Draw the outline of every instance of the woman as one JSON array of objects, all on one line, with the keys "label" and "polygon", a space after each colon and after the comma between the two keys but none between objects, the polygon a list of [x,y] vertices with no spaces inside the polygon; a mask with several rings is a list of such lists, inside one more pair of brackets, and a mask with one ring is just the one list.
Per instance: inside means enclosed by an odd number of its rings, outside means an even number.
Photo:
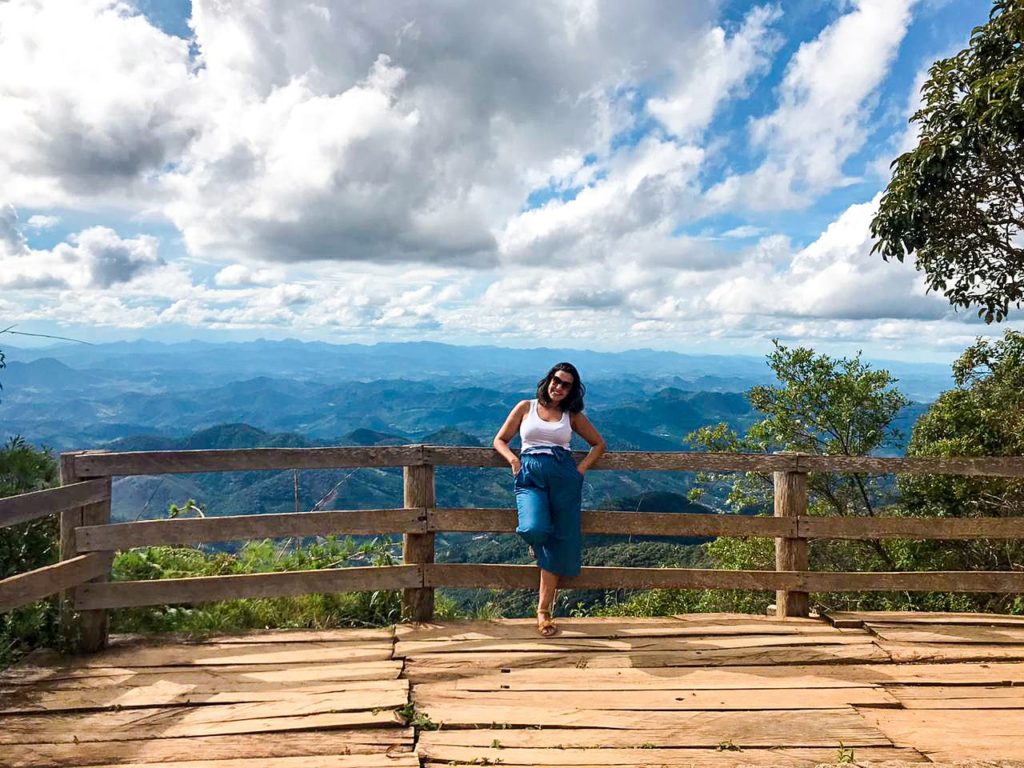
[{"label": "woman", "polygon": [[[517,532],[530,546],[540,568],[540,579],[537,618],[538,632],[545,637],[556,635],[557,628],[550,618],[559,576],[576,576],[580,572],[582,539],[580,517],[583,476],[598,460],[605,450],[605,442],[583,412],[585,388],[575,367],[563,361],[555,365],[537,385],[537,399],[520,401],[512,410],[493,441],[494,449],[509,462],[513,475],[518,514]],[[581,436],[591,447],[586,457],[576,465],[569,448],[573,431]],[[508,444],[518,431],[522,442],[520,456],[516,456]]]}]

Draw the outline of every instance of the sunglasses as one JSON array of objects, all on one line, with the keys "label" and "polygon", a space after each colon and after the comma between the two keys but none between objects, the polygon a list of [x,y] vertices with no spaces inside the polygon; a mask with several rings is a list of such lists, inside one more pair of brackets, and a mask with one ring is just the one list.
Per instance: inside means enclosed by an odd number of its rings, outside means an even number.
[{"label": "sunglasses", "polygon": [[564,379],[557,376],[552,376],[550,383],[550,386],[558,388],[571,389],[573,385],[573,381]]}]

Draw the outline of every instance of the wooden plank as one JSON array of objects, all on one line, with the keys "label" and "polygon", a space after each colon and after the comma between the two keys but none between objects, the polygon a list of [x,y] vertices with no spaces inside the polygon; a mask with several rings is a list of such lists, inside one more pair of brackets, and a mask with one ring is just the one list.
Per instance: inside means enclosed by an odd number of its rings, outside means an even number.
[{"label": "wooden plank", "polygon": [[330,469],[376,467],[396,467],[423,463],[423,452],[420,446],[384,446],[378,447],[269,448],[123,452],[119,453],[89,452],[78,454],[75,459],[75,471],[79,476],[88,477],[191,473],[204,472],[301,469]]},{"label": "wooden plank", "polygon": [[[797,585],[799,580],[796,574],[777,573],[773,571],[746,571],[658,568],[626,568],[584,567],[579,577],[560,579],[560,589],[665,588],[692,589],[714,588],[772,590],[785,585]],[[535,566],[515,565],[453,564],[445,563],[425,566],[424,575],[425,582],[433,586],[520,589],[536,588],[538,570]]]},{"label": "wooden plank", "polygon": [[[828,633],[830,626],[820,621],[799,622],[763,620],[759,617],[750,617],[746,622],[726,621],[710,618],[705,622],[685,622],[674,617],[625,619],[615,618],[582,618],[558,617],[559,638],[584,638],[683,637],[724,635],[791,635]],[[446,622],[442,624],[404,624],[396,626],[395,637],[401,641],[511,639],[537,640],[536,622],[532,619],[498,619]]]},{"label": "wooden plank", "polygon": [[829,517],[800,517],[798,521],[799,536],[808,538],[821,539],[898,539],[932,540],[995,539],[1024,539],[1024,517],[1010,518],[972,518],[950,519],[945,518]]},{"label": "wooden plank", "polygon": [[422,531],[426,530],[426,509],[409,509],[338,510],[314,512],[154,520],[81,527],[76,530],[76,544],[79,552],[103,550],[125,550],[130,548],[160,545],[179,546],[234,540],[318,536],[341,534],[365,535]]},{"label": "wooden plank", "polygon": [[[583,510],[581,523],[583,532],[589,534],[610,534],[691,537],[697,536],[770,537],[785,535],[795,536],[797,532],[797,521],[762,517],[719,514],[662,513]],[[443,508],[428,510],[428,530],[447,532],[513,532],[517,524],[516,510],[501,508]]]},{"label": "wooden plank", "polygon": [[[644,452],[616,451],[606,453],[593,469],[609,470],[716,471],[770,472],[782,471],[878,474],[944,474],[1003,477],[1024,477],[1024,457],[898,457],[816,456],[804,454],[753,454],[698,452]],[[425,446],[424,455],[426,462],[439,465],[506,468],[506,462],[490,448],[470,447]],[[573,457],[579,462],[586,454],[578,450]]]},{"label": "wooden plank", "polygon": [[[43,685],[68,688],[75,687],[88,688],[119,684],[147,685],[165,679],[188,684],[199,684],[209,681],[211,676],[239,690],[247,690],[243,686],[251,684],[255,690],[267,686],[280,686],[291,683],[301,683],[398,679],[402,669],[401,660],[388,660],[380,661],[362,660],[353,662],[341,661],[326,663],[269,663],[218,664],[213,671],[194,666],[180,665],[149,667],[127,666],[84,666],[80,661],[76,665],[56,667],[33,667],[22,664],[0,673],[0,687]],[[246,659],[261,659],[258,655]]]},{"label": "wooden plank", "polygon": [[4,498],[0,498],[0,528],[25,522],[69,509],[101,501],[109,497],[109,486],[104,480],[90,480]]},{"label": "wooden plank", "polygon": [[937,761],[962,761],[967,755],[973,760],[994,760],[999,761],[1024,760],[1024,715],[1007,713],[1001,715],[988,710],[880,710],[863,710],[863,717],[898,744],[916,747],[931,759]]},{"label": "wooden plank", "polygon": [[828,611],[829,618],[852,620],[860,622],[914,624],[978,624],[996,626],[1024,626],[1024,616],[984,613],[924,612],[880,611],[862,611],[858,612]]},{"label": "wooden plank", "polygon": [[222,665],[255,665],[301,663],[315,663],[322,664],[333,661],[351,664],[360,661],[382,661],[391,659],[392,647],[390,643],[337,644],[327,643],[300,642],[296,643],[254,644],[250,645],[209,643],[191,646],[174,645],[113,648],[81,659],[75,665],[83,667],[119,668],[130,665],[135,668],[148,667]]},{"label": "wooden plank", "polygon": [[352,711],[364,709],[395,709],[403,707],[408,701],[408,680],[373,681],[373,687],[359,687],[360,683],[305,686],[281,685],[271,688],[265,685],[260,689],[238,690],[217,680],[213,685],[190,685],[162,679],[145,686],[109,686],[101,688],[63,690],[59,689],[42,690],[21,688],[13,694],[0,691],[0,714],[20,714],[36,712],[60,712],[117,708],[159,707],[285,701],[300,705],[307,701],[330,697],[336,711]]},{"label": "wooden plank", "polygon": [[37,601],[84,583],[90,579],[103,575],[108,571],[113,557],[108,553],[91,553],[82,555],[28,572],[0,580],[0,612],[9,611],[17,607]]},{"label": "wooden plank", "polygon": [[887,652],[894,662],[905,663],[971,661],[1024,660],[1024,645],[1002,645],[923,643],[901,643],[879,640],[875,643]]},{"label": "wooden plank", "polygon": [[125,758],[166,767],[167,762],[186,760],[201,754],[211,768],[226,759],[248,759],[254,767],[263,759],[293,756],[330,756],[347,754],[365,756],[382,753],[395,755],[412,749],[413,735],[411,728],[324,730],[311,732],[255,733],[238,736],[200,736],[188,738],[160,738],[143,741],[85,741],[68,744],[24,744],[4,755],[4,765],[13,768],[37,768],[44,765],[56,768],[72,768],[76,766],[98,766],[123,763]]},{"label": "wooden plank", "polygon": [[595,652],[616,653],[689,651],[708,648],[727,648],[844,645],[873,644],[873,638],[865,633],[845,634],[832,631],[813,634],[748,635],[720,635],[685,637],[633,637],[629,638],[567,637],[559,635],[549,638],[541,638],[535,633],[534,638],[487,638],[472,640],[453,641],[446,639],[415,641],[398,641],[395,646],[395,656],[399,658],[415,657],[426,654],[469,653],[538,653]]},{"label": "wooden plank", "polygon": [[[767,454],[712,453],[698,452],[669,452],[615,451],[605,453],[600,460],[592,469],[606,470],[713,471],[783,471],[796,469],[796,457]],[[439,446],[427,445],[424,454],[427,463],[450,466],[483,467],[498,467],[507,468],[507,462],[491,448]],[[587,454],[582,451],[574,451],[573,458],[578,462]]]},{"label": "wooden plank", "polygon": [[88,584],[76,590],[75,604],[78,609],[114,608],[181,603],[197,603],[255,597],[265,598],[304,594],[402,589],[422,584],[420,566],[403,566],[364,567],[174,579]]},{"label": "wooden plank", "polygon": [[448,679],[512,668],[576,668],[599,669],[713,666],[758,666],[776,664],[833,664],[889,661],[889,655],[874,644],[854,645],[817,645],[767,648],[761,647],[710,649],[670,652],[596,653],[463,653],[427,654],[406,659],[406,676],[415,684],[423,681]]},{"label": "wooden plank", "polygon": [[948,625],[934,624],[916,627],[898,624],[887,625],[871,623],[866,626],[875,634],[884,640],[906,643],[966,643],[1024,645],[1024,624],[1013,627],[988,627],[980,625]]},{"label": "wooden plank", "polygon": [[[401,753],[392,755],[384,754],[363,754],[355,756],[339,755],[323,755],[312,757],[295,757],[261,758],[259,762],[260,768],[420,768],[420,760],[416,755]],[[160,768],[213,768],[207,759],[159,763]],[[240,759],[221,759],[216,761],[215,768],[252,768],[253,760],[246,758]],[[155,763],[120,762],[107,766],[100,766],[97,768],[150,768]]]},{"label": "wooden plank", "polygon": [[[607,766],[622,768],[692,768],[697,765],[712,768],[731,768],[735,766],[754,766],[796,768],[813,768],[838,762],[839,748],[747,748],[738,750],[724,749],[664,749],[648,745],[641,750],[608,748],[600,749],[551,748],[547,749],[434,745],[428,742],[420,745],[418,751],[428,766],[471,765],[518,766],[569,766],[573,768],[595,768]],[[896,768],[901,763],[928,763],[927,758],[916,750],[891,747],[859,747],[853,752],[857,765],[885,762]]]},{"label": "wooden plank", "polygon": [[969,572],[937,571],[931,572],[815,572],[797,574],[797,580],[804,591],[813,592],[900,591],[980,592],[1011,593],[1024,592],[1024,571],[1000,572],[973,571]]},{"label": "wooden plank", "polygon": [[952,686],[931,685],[927,686],[891,686],[887,690],[907,709],[950,710],[1022,710],[1016,716],[1024,716],[1024,689],[1019,686],[982,686]]},{"label": "wooden plank", "polygon": [[6,715],[0,735],[0,744],[65,743],[78,743],[90,741],[131,741],[161,738],[259,733],[330,728],[376,728],[402,724],[395,710],[342,712],[334,712],[329,699],[319,701],[291,702],[264,702],[208,706],[130,709],[69,714]]},{"label": "wooden plank", "polygon": [[[663,690],[619,691],[614,696],[596,697],[590,690],[525,692],[505,690],[488,692],[485,696],[476,691],[450,690],[447,682],[416,687],[414,698],[417,710],[429,712],[434,720],[448,723],[463,722],[460,714],[468,708],[478,710],[483,722],[506,722],[506,713],[523,711],[515,717],[524,718],[523,712],[537,713],[531,723],[556,723],[542,713],[586,712],[597,713],[638,711],[646,712],[709,711],[801,710],[835,709],[850,706],[901,706],[896,697],[879,686],[801,689]],[[598,726],[598,721],[589,721],[590,725]],[[971,688],[979,692],[985,688]]]},{"label": "wooden plank", "polygon": [[583,724],[577,728],[508,729],[494,728],[447,729],[419,733],[419,745],[424,748],[441,745],[452,746],[490,747],[496,739],[507,748],[635,748],[650,744],[675,748],[714,748],[726,741],[740,747],[838,747],[839,743],[854,747],[893,746],[892,742],[878,729],[870,725],[851,708],[806,712],[795,711],[733,712],[679,712],[666,717],[667,725],[655,726],[645,723],[640,715],[635,726],[623,723],[622,727],[596,728]]},{"label": "wooden plank", "polygon": [[[345,642],[361,643],[368,642],[392,642],[394,637],[394,627],[357,627],[316,630],[296,629],[256,630],[226,635],[216,634],[198,640],[188,636],[174,638],[175,642],[203,643],[207,642],[228,643],[242,643],[246,644],[259,643],[294,642],[330,642],[334,643]],[[166,643],[170,639],[168,633],[162,633],[157,636],[157,642]],[[114,636],[111,642],[117,642],[123,636]]]},{"label": "wooden plank", "polygon": [[[954,686],[959,685],[1024,685],[1024,663],[990,663],[928,664],[860,664],[769,666],[748,666],[632,668],[562,668],[554,675],[549,669],[509,668],[502,670],[481,670],[463,677],[445,681],[446,689],[484,692],[505,690],[520,691],[622,691],[671,689],[704,690],[858,687],[880,685]],[[422,683],[416,688],[430,690],[431,683]]]}]

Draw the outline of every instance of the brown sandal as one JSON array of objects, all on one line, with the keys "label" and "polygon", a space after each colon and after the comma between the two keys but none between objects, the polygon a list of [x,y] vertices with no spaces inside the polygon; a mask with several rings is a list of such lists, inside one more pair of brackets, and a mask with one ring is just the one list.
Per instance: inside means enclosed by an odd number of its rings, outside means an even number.
[{"label": "brown sandal", "polygon": [[551,613],[550,609],[546,610],[537,609],[537,630],[542,637],[549,638],[555,636],[559,631],[557,626],[551,619]]}]

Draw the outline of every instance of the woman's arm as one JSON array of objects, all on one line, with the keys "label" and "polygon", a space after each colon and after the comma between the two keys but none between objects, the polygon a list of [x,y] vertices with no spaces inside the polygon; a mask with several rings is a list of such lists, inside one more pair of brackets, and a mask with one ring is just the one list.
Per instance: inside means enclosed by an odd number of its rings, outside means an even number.
[{"label": "woman's arm", "polygon": [[572,428],[578,434],[591,446],[589,453],[577,466],[578,471],[582,474],[591,468],[599,459],[606,449],[605,441],[587,417],[582,412],[572,415]]},{"label": "woman's arm", "polygon": [[517,474],[521,465],[519,457],[513,452],[508,443],[518,432],[522,421],[529,408],[529,400],[524,400],[517,404],[510,412],[504,423],[492,441],[493,448],[510,464],[513,475]]}]

